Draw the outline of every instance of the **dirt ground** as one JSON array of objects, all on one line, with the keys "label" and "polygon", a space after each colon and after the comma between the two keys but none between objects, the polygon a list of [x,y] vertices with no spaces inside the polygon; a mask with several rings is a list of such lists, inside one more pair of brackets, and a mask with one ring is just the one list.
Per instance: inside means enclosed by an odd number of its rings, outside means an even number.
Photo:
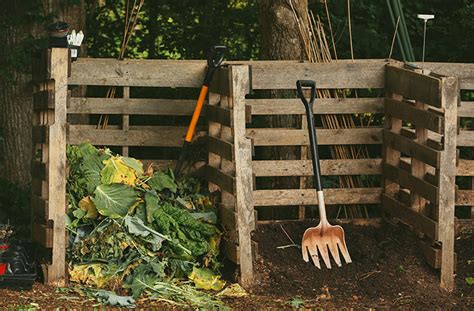
[{"label": "dirt ground", "polygon": [[[456,240],[456,248],[458,256],[456,282],[456,289],[452,294],[439,289],[439,274],[426,264],[417,246],[417,238],[404,227],[385,224],[383,228],[365,227],[344,225],[347,243],[353,262],[340,268],[324,269],[319,270],[309,263],[305,263],[301,258],[300,249],[295,247],[277,248],[291,243],[282,229],[298,244],[305,229],[314,223],[305,223],[290,223],[259,226],[254,238],[259,244],[259,256],[257,260],[257,269],[259,273],[259,283],[247,297],[225,300],[231,308],[242,310],[280,309],[290,309],[294,306],[329,309],[345,307],[359,309],[377,308],[456,309],[472,309],[474,305],[474,285],[469,285],[465,279],[474,276],[474,264],[468,264],[468,260],[474,260],[474,232],[465,233]],[[62,308],[79,309],[96,305],[95,301],[58,291],[54,288],[37,283],[31,291],[19,291],[0,289],[0,308],[37,307],[44,309]],[[161,309],[178,309],[166,304],[140,300],[137,308],[157,307]]]}]

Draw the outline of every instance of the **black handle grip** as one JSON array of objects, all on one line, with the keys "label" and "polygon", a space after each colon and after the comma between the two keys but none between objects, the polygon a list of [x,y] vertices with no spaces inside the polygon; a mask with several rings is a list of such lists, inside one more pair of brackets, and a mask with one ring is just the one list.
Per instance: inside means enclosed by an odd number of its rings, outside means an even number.
[{"label": "black handle grip", "polygon": [[[296,84],[297,88],[297,91],[298,95],[305,105],[313,105],[316,95],[316,85],[314,81],[310,80],[297,80]],[[311,88],[311,96],[309,101],[308,101],[303,93],[303,88],[306,87]]]},{"label": "black handle grip", "polygon": [[208,56],[207,62],[209,67],[213,67],[216,68],[220,66],[223,60],[227,47],[225,46],[212,46],[210,50]]},{"label": "black handle grip", "polygon": [[227,47],[225,46],[212,46],[208,54],[207,62],[207,66],[208,65],[206,74],[202,85],[209,86],[216,68],[218,68],[222,63]]},{"label": "black handle grip", "polygon": [[[313,106],[316,96],[316,85],[314,81],[308,80],[298,80],[296,83],[298,95],[302,101],[305,107],[307,118],[308,128],[308,132],[310,143],[314,175],[314,179],[315,187],[317,191],[322,191],[320,167],[316,134],[316,129],[315,125],[314,116]],[[311,87],[311,96],[309,102],[306,98],[303,93],[303,87]]]}]

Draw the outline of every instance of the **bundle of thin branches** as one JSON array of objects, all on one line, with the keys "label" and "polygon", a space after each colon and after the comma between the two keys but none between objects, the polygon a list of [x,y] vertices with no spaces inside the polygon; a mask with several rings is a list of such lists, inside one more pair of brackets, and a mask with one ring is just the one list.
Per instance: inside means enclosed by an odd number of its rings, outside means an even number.
[{"label": "bundle of thin branches", "polygon": [[[121,44],[120,52],[117,60],[123,60],[126,51],[128,47],[129,41],[133,34],[137,24],[139,16],[140,11],[143,5],[145,0],[133,0],[133,5],[131,0],[126,0],[125,20],[125,24],[124,31]],[[105,129],[108,125],[109,119],[109,115],[101,115],[98,124],[97,128]],[[106,94],[106,98],[115,98],[116,92],[116,87],[112,85],[108,90]]]},{"label": "bundle of thin branches", "polygon": [[[288,0],[293,11],[308,60],[314,63],[327,63],[332,61],[332,57],[329,45],[326,38],[324,27],[318,15],[317,19],[310,10],[307,17],[308,23],[303,22],[302,17],[298,15],[294,7],[293,0]],[[337,159],[350,159],[369,158],[367,145],[331,145],[330,150],[332,158]],[[336,115],[330,114],[321,115],[321,120],[323,128],[330,129],[345,129],[357,127],[353,114],[340,114]],[[369,217],[366,205],[341,205],[337,213],[337,218],[341,217],[348,218],[360,218]],[[349,175],[339,176],[339,187],[344,188],[355,188],[364,187],[364,183],[360,176]],[[317,89],[318,98],[344,98],[346,94],[341,90]],[[330,30],[334,55],[337,58],[336,48],[334,44],[334,38],[326,1],[324,1]]]}]

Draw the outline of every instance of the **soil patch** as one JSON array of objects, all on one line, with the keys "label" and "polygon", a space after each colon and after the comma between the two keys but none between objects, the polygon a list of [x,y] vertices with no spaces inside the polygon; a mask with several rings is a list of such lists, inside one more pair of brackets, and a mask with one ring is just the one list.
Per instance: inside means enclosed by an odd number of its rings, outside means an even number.
[{"label": "soil patch", "polygon": [[439,277],[437,271],[427,265],[419,248],[416,236],[405,227],[386,224],[381,228],[344,225],[346,240],[353,262],[330,270],[323,268],[319,270],[311,263],[307,263],[302,260],[300,248],[293,247],[280,249],[277,247],[291,244],[282,227],[298,245],[306,228],[314,226],[315,222],[289,223],[260,226],[253,237],[259,244],[259,256],[257,263],[261,278],[261,283],[255,290],[255,294],[290,299],[299,297],[316,306],[334,305],[340,307],[396,307],[407,306],[419,308],[454,308],[474,306],[474,285],[469,285],[465,279],[470,276],[474,276],[474,264],[468,264],[468,260],[474,259],[474,241],[473,234],[467,234],[459,238],[456,243],[458,255],[458,270],[456,278],[456,290],[451,294],[439,289]]}]

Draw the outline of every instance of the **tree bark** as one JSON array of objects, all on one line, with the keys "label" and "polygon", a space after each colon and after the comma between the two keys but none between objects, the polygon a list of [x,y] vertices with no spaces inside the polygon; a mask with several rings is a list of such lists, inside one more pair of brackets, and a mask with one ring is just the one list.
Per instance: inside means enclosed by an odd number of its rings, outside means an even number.
[{"label": "tree bark", "polygon": [[[272,60],[302,60],[305,58],[303,45],[297,24],[295,20],[293,11],[288,0],[259,0],[259,9],[261,36],[261,58]],[[298,15],[307,23],[308,4],[308,0],[291,0],[294,8]]]},{"label": "tree bark", "polygon": [[85,29],[85,9],[83,1],[74,5],[65,0],[30,0],[28,1],[6,1],[2,7],[0,14],[0,69],[0,177],[23,188],[28,187],[31,181],[31,162],[33,157],[32,134],[32,115],[31,54],[35,39],[44,36],[45,24],[38,23],[38,16],[43,16],[47,13],[54,14],[60,20],[64,19],[75,29]]},{"label": "tree bark", "polygon": [[[305,60],[304,46],[300,35],[300,31],[289,2],[292,1],[293,7],[298,15],[307,23],[308,7],[308,0],[260,0],[259,6],[261,37],[261,58],[271,60]],[[276,116],[268,119],[270,127],[301,127],[301,118],[297,116]],[[273,98],[281,97],[295,97],[295,92],[279,91],[270,91],[269,96]],[[281,156],[293,156],[289,152],[292,148],[278,148],[275,152]],[[281,153],[277,150],[288,150]]]},{"label": "tree bark", "polygon": [[0,63],[2,69],[0,80],[0,106],[2,137],[0,148],[0,177],[23,188],[27,187],[31,180],[32,139],[32,102],[30,81],[31,79],[29,57],[32,52],[27,50],[29,46],[29,37],[35,27],[34,22],[28,22],[27,14],[30,8],[21,1],[7,1],[2,8],[1,18],[0,41],[2,48]]}]

